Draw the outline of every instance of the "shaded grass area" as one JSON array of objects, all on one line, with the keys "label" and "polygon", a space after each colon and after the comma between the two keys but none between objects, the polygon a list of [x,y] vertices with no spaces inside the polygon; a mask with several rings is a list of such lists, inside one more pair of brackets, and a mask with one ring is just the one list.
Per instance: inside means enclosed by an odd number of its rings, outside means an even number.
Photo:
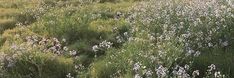
[{"label": "shaded grass area", "polygon": [[[233,50],[234,52],[233,44],[232,46],[226,47],[219,47],[213,48],[209,50],[207,50],[202,54],[197,59],[196,57],[194,63],[193,67],[195,68],[199,68],[199,70],[203,71],[201,72],[206,72],[206,70],[208,70],[203,68],[207,68],[208,65],[212,63],[216,65],[218,69],[216,70],[220,70],[224,72],[227,76],[231,78],[232,77],[234,77],[234,67],[231,65],[234,65],[233,58],[234,60],[234,55]],[[202,73],[201,75],[203,75]]]},{"label": "shaded grass area", "polygon": [[0,14],[0,33],[3,33],[4,31],[4,30],[13,28],[15,26],[16,22],[15,18],[19,13],[18,9],[12,9],[0,8],[1,13]]},{"label": "shaded grass area", "polygon": [[6,29],[11,29],[15,27],[16,21],[12,19],[8,19],[2,20],[0,18],[0,31],[1,35]]}]

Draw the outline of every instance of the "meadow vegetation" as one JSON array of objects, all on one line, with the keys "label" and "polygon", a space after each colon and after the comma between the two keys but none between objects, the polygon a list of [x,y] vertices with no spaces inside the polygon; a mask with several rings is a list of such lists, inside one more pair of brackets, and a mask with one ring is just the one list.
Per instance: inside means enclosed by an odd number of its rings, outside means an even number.
[{"label": "meadow vegetation", "polygon": [[234,77],[234,29],[234,1],[230,0],[29,0],[0,0],[0,77],[7,78],[204,78],[230,78]]}]

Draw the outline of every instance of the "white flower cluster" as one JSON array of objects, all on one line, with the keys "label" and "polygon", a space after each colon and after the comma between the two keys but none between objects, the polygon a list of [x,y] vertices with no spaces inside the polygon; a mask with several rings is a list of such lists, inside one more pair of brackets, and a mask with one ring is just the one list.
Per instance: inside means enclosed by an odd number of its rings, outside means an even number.
[{"label": "white flower cluster", "polygon": [[162,66],[161,64],[156,70],[155,68],[156,73],[158,77],[159,78],[163,78],[167,77],[168,71],[168,69],[167,68]]},{"label": "white flower cluster", "polygon": [[225,78],[225,74],[224,76],[221,72],[217,70],[216,65],[212,64],[210,66],[209,65],[206,73],[208,77],[219,78]]},{"label": "white flower cluster", "polygon": [[66,39],[62,39],[62,42],[61,42],[56,38],[40,38],[39,36],[35,36],[35,35],[33,36],[28,36],[25,38],[26,42],[21,44],[12,44],[11,49],[18,53],[19,54],[20,52],[29,51],[33,49],[37,49],[41,51],[42,52],[51,52],[55,54],[61,55],[64,54],[68,54],[72,56],[77,56],[78,52],[74,50],[69,51],[68,46],[67,48],[64,44],[66,43]]},{"label": "white flower cluster", "polygon": [[71,51],[69,51],[69,52],[71,56],[75,56],[77,53],[77,51],[73,50]]},{"label": "white flower cluster", "polygon": [[141,66],[142,65],[138,62],[134,64],[133,70],[136,72],[138,72],[140,70]]},{"label": "white flower cluster", "polygon": [[190,78],[190,76],[187,71],[189,70],[189,65],[185,65],[184,67],[178,66],[175,67],[173,71],[173,73],[176,77],[181,78]]},{"label": "white flower cluster", "polygon": [[105,50],[109,48],[112,48],[110,47],[114,44],[110,42],[109,42],[105,40],[105,41],[102,42],[97,45],[94,45],[92,48],[93,51],[96,52],[101,50]]},{"label": "white flower cluster", "polygon": [[[200,51],[196,51],[194,50],[199,50],[201,48],[208,47],[213,48],[211,47],[221,46],[226,47],[230,45],[228,40],[230,40],[230,37],[226,37],[219,42],[215,42],[216,40],[222,36],[220,36],[215,39],[214,40],[214,36],[217,36],[217,34],[221,34],[222,32],[226,32],[227,34],[223,34],[221,35],[227,36],[229,29],[226,28],[231,26],[224,22],[228,22],[227,18],[233,18],[234,15],[232,11],[234,10],[233,3],[234,5],[233,1],[229,0],[220,1],[218,0],[184,0],[177,2],[173,0],[165,0],[167,1],[160,0],[156,0],[154,1],[144,2],[140,3],[133,7],[134,11],[131,17],[132,18],[138,18],[133,20],[143,23],[145,29],[135,26],[131,29],[135,32],[139,31],[140,28],[141,30],[140,31],[148,31],[152,34],[150,31],[153,29],[155,29],[159,30],[159,35],[157,35],[153,36],[149,35],[150,40],[158,39],[158,42],[161,42],[164,40],[168,40],[168,41],[172,40],[182,42],[188,44],[191,49],[186,51],[185,55],[190,55],[199,56],[201,52]],[[137,24],[137,22],[133,22],[133,25]]]},{"label": "white flower cluster", "polygon": [[150,69],[147,69],[145,65],[144,67],[140,62],[138,62],[133,65],[133,69],[132,69],[134,72],[135,73],[134,78],[142,78],[144,77],[140,75],[142,74],[145,75],[146,78],[151,78],[154,72]]},{"label": "white flower cluster", "polygon": [[65,76],[68,78],[75,78],[71,76],[71,73],[69,73]]}]

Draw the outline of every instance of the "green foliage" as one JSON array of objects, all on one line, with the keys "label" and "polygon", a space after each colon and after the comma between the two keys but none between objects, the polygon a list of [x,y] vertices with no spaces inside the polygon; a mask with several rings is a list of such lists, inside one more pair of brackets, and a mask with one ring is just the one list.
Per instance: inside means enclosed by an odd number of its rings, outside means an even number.
[{"label": "green foliage", "polygon": [[[220,69],[224,73],[228,75],[228,77],[232,77],[233,69],[230,65],[232,65],[231,61],[232,57],[228,55],[233,55],[233,49],[231,48],[233,45],[233,38],[234,36],[229,34],[234,34],[232,30],[233,30],[233,16],[233,7],[229,5],[231,2],[220,1],[209,5],[204,5],[199,2],[194,1],[192,5],[200,5],[198,6],[193,6],[190,8],[186,8],[188,3],[184,2],[180,2],[180,0],[177,1],[165,1],[161,3],[158,1],[151,1],[151,3],[142,4],[146,5],[143,10],[142,6],[134,9],[138,14],[135,15],[136,21],[135,25],[138,25],[136,29],[140,29],[140,34],[143,29],[145,33],[146,32],[157,39],[157,43],[162,43],[161,39],[166,40],[178,41],[179,45],[180,44],[186,45],[183,48],[185,54],[192,51],[197,52],[201,52],[201,55],[197,57],[189,56],[191,57],[180,56],[178,57],[183,57],[186,59],[178,60],[175,62],[188,63],[194,60],[194,65],[192,65],[193,69],[200,69],[200,77],[205,77],[207,70],[207,66],[211,64],[216,64]],[[220,13],[212,14],[215,10],[222,10]],[[214,7],[214,5],[227,6],[225,7]],[[206,6],[210,9],[205,8],[201,8],[200,6]],[[167,3],[170,5],[163,5]],[[147,6],[151,4],[153,6]],[[220,59],[224,57],[226,59]],[[143,35],[139,37],[144,37]],[[206,3],[206,1],[203,2]]]},{"label": "green foliage", "polygon": [[75,65],[73,59],[71,58],[67,58],[63,56],[56,55],[49,52],[42,52],[45,50],[41,50],[40,45],[38,45],[34,44],[34,47],[29,47],[33,45],[29,45],[30,42],[29,42],[25,39],[30,36],[37,36],[36,34],[32,32],[28,29],[24,27],[18,27],[16,28],[11,30],[7,30],[3,35],[1,40],[5,39],[4,40],[4,43],[0,50],[2,54],[3,52],[7,55],[1,55],[1,57],[5,58],[0,60],[4,60],[4,72],[3,77],[10,78],[18,77],[25,78],[31,77],[38,78],[62,78],[66,77],[67,74],[70,73],[73,75],[76,74],[74,68]]},{"label": "green foliage", "polygon": [[[93,64],[91,71],[91,76],[94,77],[122,77],[130,75],[134,75],[135,73],[132,68],[134,68],[134,64],[139,63],[143,66],[139,72],[143,73],[144,72],[147,70],[155,70],[155,67],[158,67],[159,65],[163,65],[167,67],[172,67],[177,58],[179,60],[182,53],[183,47],[179,48],[177,47],[181,45],[175,45],[174,43],[166,42],[159,45],[168,50],[164,50],[169,53],[166,53],[168,54],[162,55],[160,51],[161,50],[160,48],[156,48],[156,45],[152,44],[151,42],[143,38],[138,40],[125,43],[121,48],[122,49],[115,49],[107,51],[107,53],[108,53],[104,59],[99,60]],[[157,61],[152,61],[152,59],[157,59]],[[146,74],[142,74],[140,75],[144,75]],[[149,46],[144,46],[147,45]]]},{"label": "green foliage", "polygon": [[15,62],[16,62],[14,66],[12,67],[6,67],[7,72],[8,70],[9,76],[10,77],[12,78],[17,77],[21,77],[23,78],[27,77],[42,78],[63,78],[69,73],[74,73],[73,67],[74,67],[72,59],[69,59],[49,53],[33,52],[26,52],[16,57],[14,57]]},{"label": "green foliage", "polygon": [[32,31],[33,31],[42,35],[47,36],[52,36],[61,39],[65,38],[72,49],[79,50],[82,52],[85,52],[92,55],[93,57],[90,47],[101,42],[101,41],[108,40],[114,40],[114,37],[120,33],[117,31],[112,31],[115,27],[119,29],[121,29],[129,25],[127,23],[125,20],[122,20],[123,16],[118,19],[115,20],[115,16],[118,11],[121,12],[126,13],[126,10],[119,8],[126,8],[131,5],[125,3],[121,4],[110,4],[108,3],[107,5],[103,4],[98,4],[94,6],[85,6],[80,8],[80,10],[76,10],[79,8],[68,7],[64,8],[57,8],[47,13],[43,16],[42,16],[40,20],[32,25]]},{"label": "green foliage", "polygon": [[33,35],[37,35],[35,34],[28,29],[24,27],[17,27],[15,28],[10,30],[6,30],[5,33],[2,34],[2,40],[6,41],[5,42],[6,47],[7,47],[13,43],[18,44],[22,43],[23,41],[24,43],[24,39],[28,36]]},{"label": "green foliage", "polygon": [[[191,10],[195,10],[201,7],[194,7],[191,9],[184,9],[180,7],[186,6],[186,3],[181,2],[177,2],[179,3],[167,1],[165,2],[172,5],[166,5],[159,3],[157,4],[158,0],[153,3],[146,3],[144,8],[140,7],[135,7],[136,13],[135,21],[133,30],[136,31],[132,33],[134,41],[136,39],[137,42],[132,41],[128,42],[131,44],[126,44],[120,50],[115,50],[108,55],[102,60],[98,62],[93,64],[91,75],[94,77],[121,77],[125,75],[130,73],[133,75],[139,74],[143,77],[146,77],[146,75],[143,71],[153,70],[161,65],[174,71],[173,67],[176,65],[182,65],[192,63],[192,70],[186,70],[191,73],[193,70],[200,69],[200,77],[215,77],[213,76],[207,75],[207,66],[211,64],[215,64],[222,69],[217,69],[228,75],[227,77],[232,77],[231,72],[232,74],[233,68],[229,66],[232,65],[231,61],[233,61],[231,56],[233,53],[231,47],[233,43],[233,36],[231,36],[233,27],[233,21],[233,16],[230,16],[226,11],[222,11],[221,16],[217,16],[209,15],[205,17],[201,14],[200,16],[196,11],[188,11]],[[140,66],[146,66],[146,68],[141,68],[136,72],[134,72],[134,63],[140,62]],[[146,59],[150,55],[156,57],[158,62],[154,63],[150,62],[153,59]],[[192,54],[198,52],[198,51],[202,52],[200,57]],[[169,71],[166,76],[173,76],[174,78],[173,72]],[[215,10],[210,10],[202,9],[206,12],[214,11]],[[106,63],[103,67],[99,65],[104,62]],[[199,20],[197,23],[189,20]],[[180,14],[180,9],[185,13]],[[229,8],[229,14],[233,9]],[[215,45],[213,46],[207,45],[211,43]],[[144,41],[151,41],[148,44]],[[216,29],[217,25],[221,28]],[[138,42],[138,39],[143,41],[142,42]],[[227,4],[219,3],[221,5],[225,5]],[[220,25],[225,25],[224,27],[220,27]],[[229,42],[225,44],[225,40]],[[212,59],[214,58],[220,59],[220,60]],[[135,43],[140,43],[140,45],[135,44]],[[151,4],[153,6],[147,6]],[[212,9],[218,9],[217,7]],[[195,15],[189,15],[193,13]],[[203,34],[197,34],[201,32]],[[153,37],[153,40],[149,39]],[[128,48],[124,48],[128,45]],[[151,65],[155,63],[157,65]],[[223,65],[227,63],[229,65]],[[221,58],[226,58],[222,60]],[[130,60],[132,62],[127,62]],[[176,9],[181,8],[178,10]],[[179,27],[184,26],[181,28]],[[185,35],[190,34],[187,36]],[[153,46],[150,48],[148,47]],[[196,4],[196,2],[193,3]]]},{"label": "green foliage", "polygon": [[[33,0],[30,2],[26,0],[14,0],[12,1],[4,0],[0,2],[0,29],[0,77],[9,78],[13,78],[17,77],[24,78],[70,78],[74,77],[81,78],[110,78],[114,77],[123,78],[144,77],[142,78],[155,77],[161,78],[168,77],[186,77],[220,78],[225,73],[226,77],[234,77],[233,59],[234,29],[234,15],[233,1],[227,0],[215,0],[211,1],[207,0],[200,1],[180,0],[39,0]],[[195,70],[199,70],[199,76],[194,74]]]}]

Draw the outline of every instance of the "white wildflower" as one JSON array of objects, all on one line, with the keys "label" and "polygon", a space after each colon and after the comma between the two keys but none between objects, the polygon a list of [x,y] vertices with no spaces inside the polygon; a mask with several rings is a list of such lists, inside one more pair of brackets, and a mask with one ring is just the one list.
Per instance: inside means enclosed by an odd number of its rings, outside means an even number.
[{"label": "white wildflower", "polygon": [[196,51],[194,54],[195,57],[197,57],[202,53],[200,51]]},{"label": "white wildflower", "polygon": [[142,78],[139,74],[135,74],[134,78]]},{"label": "white wildflower", "polygon": [[134,65],[133,69],[136,73],[140,68],[141,67],[139,62],[138,62],[134,64]]},{"label": "white wildflower", "polygon": [[225,41],[221,44],[224,46],[228,46],[228,41]]},{"label": "white wildflower", "polygon": [[221,73],[219,71],[214,73],[215,78],[219,78],[222,77]]},{"label": "white wildflower", "polygon": [[96,52],[100,49],[99,48],[98,45],[94,45],[92,48],[93,51]]},{"label": "white wildflower", "polygon": [[75,78],[71,76],[71,73],[69,73],[65,76],[68,78]]},{"label": "white wildflower", "polygon": [[195,70],[194,72],[193,70],[192,76],[193,74],[193,78],[196,78],[194,77],[199,76],[200,72],[199,74],[199,70]]},{"label": "white wildflower", "polygon": [[71,52],[70,50],[70,55],[73,56],[75,56],[77,53],[77,51],[73,50]]},{"label": "white wildflower", "polygon": [[156,69],[155,69],[157,76],[160,78],[166,77],[168,70],[167,72],[167,68],[166,68],[161,65]]},{"label": "white wildflower", "polygon": [[210,64],[212,65],[208,66],[209,70],[208,68],[208,72],[210,72],[216,69],[216,66],[214,64]]}]

